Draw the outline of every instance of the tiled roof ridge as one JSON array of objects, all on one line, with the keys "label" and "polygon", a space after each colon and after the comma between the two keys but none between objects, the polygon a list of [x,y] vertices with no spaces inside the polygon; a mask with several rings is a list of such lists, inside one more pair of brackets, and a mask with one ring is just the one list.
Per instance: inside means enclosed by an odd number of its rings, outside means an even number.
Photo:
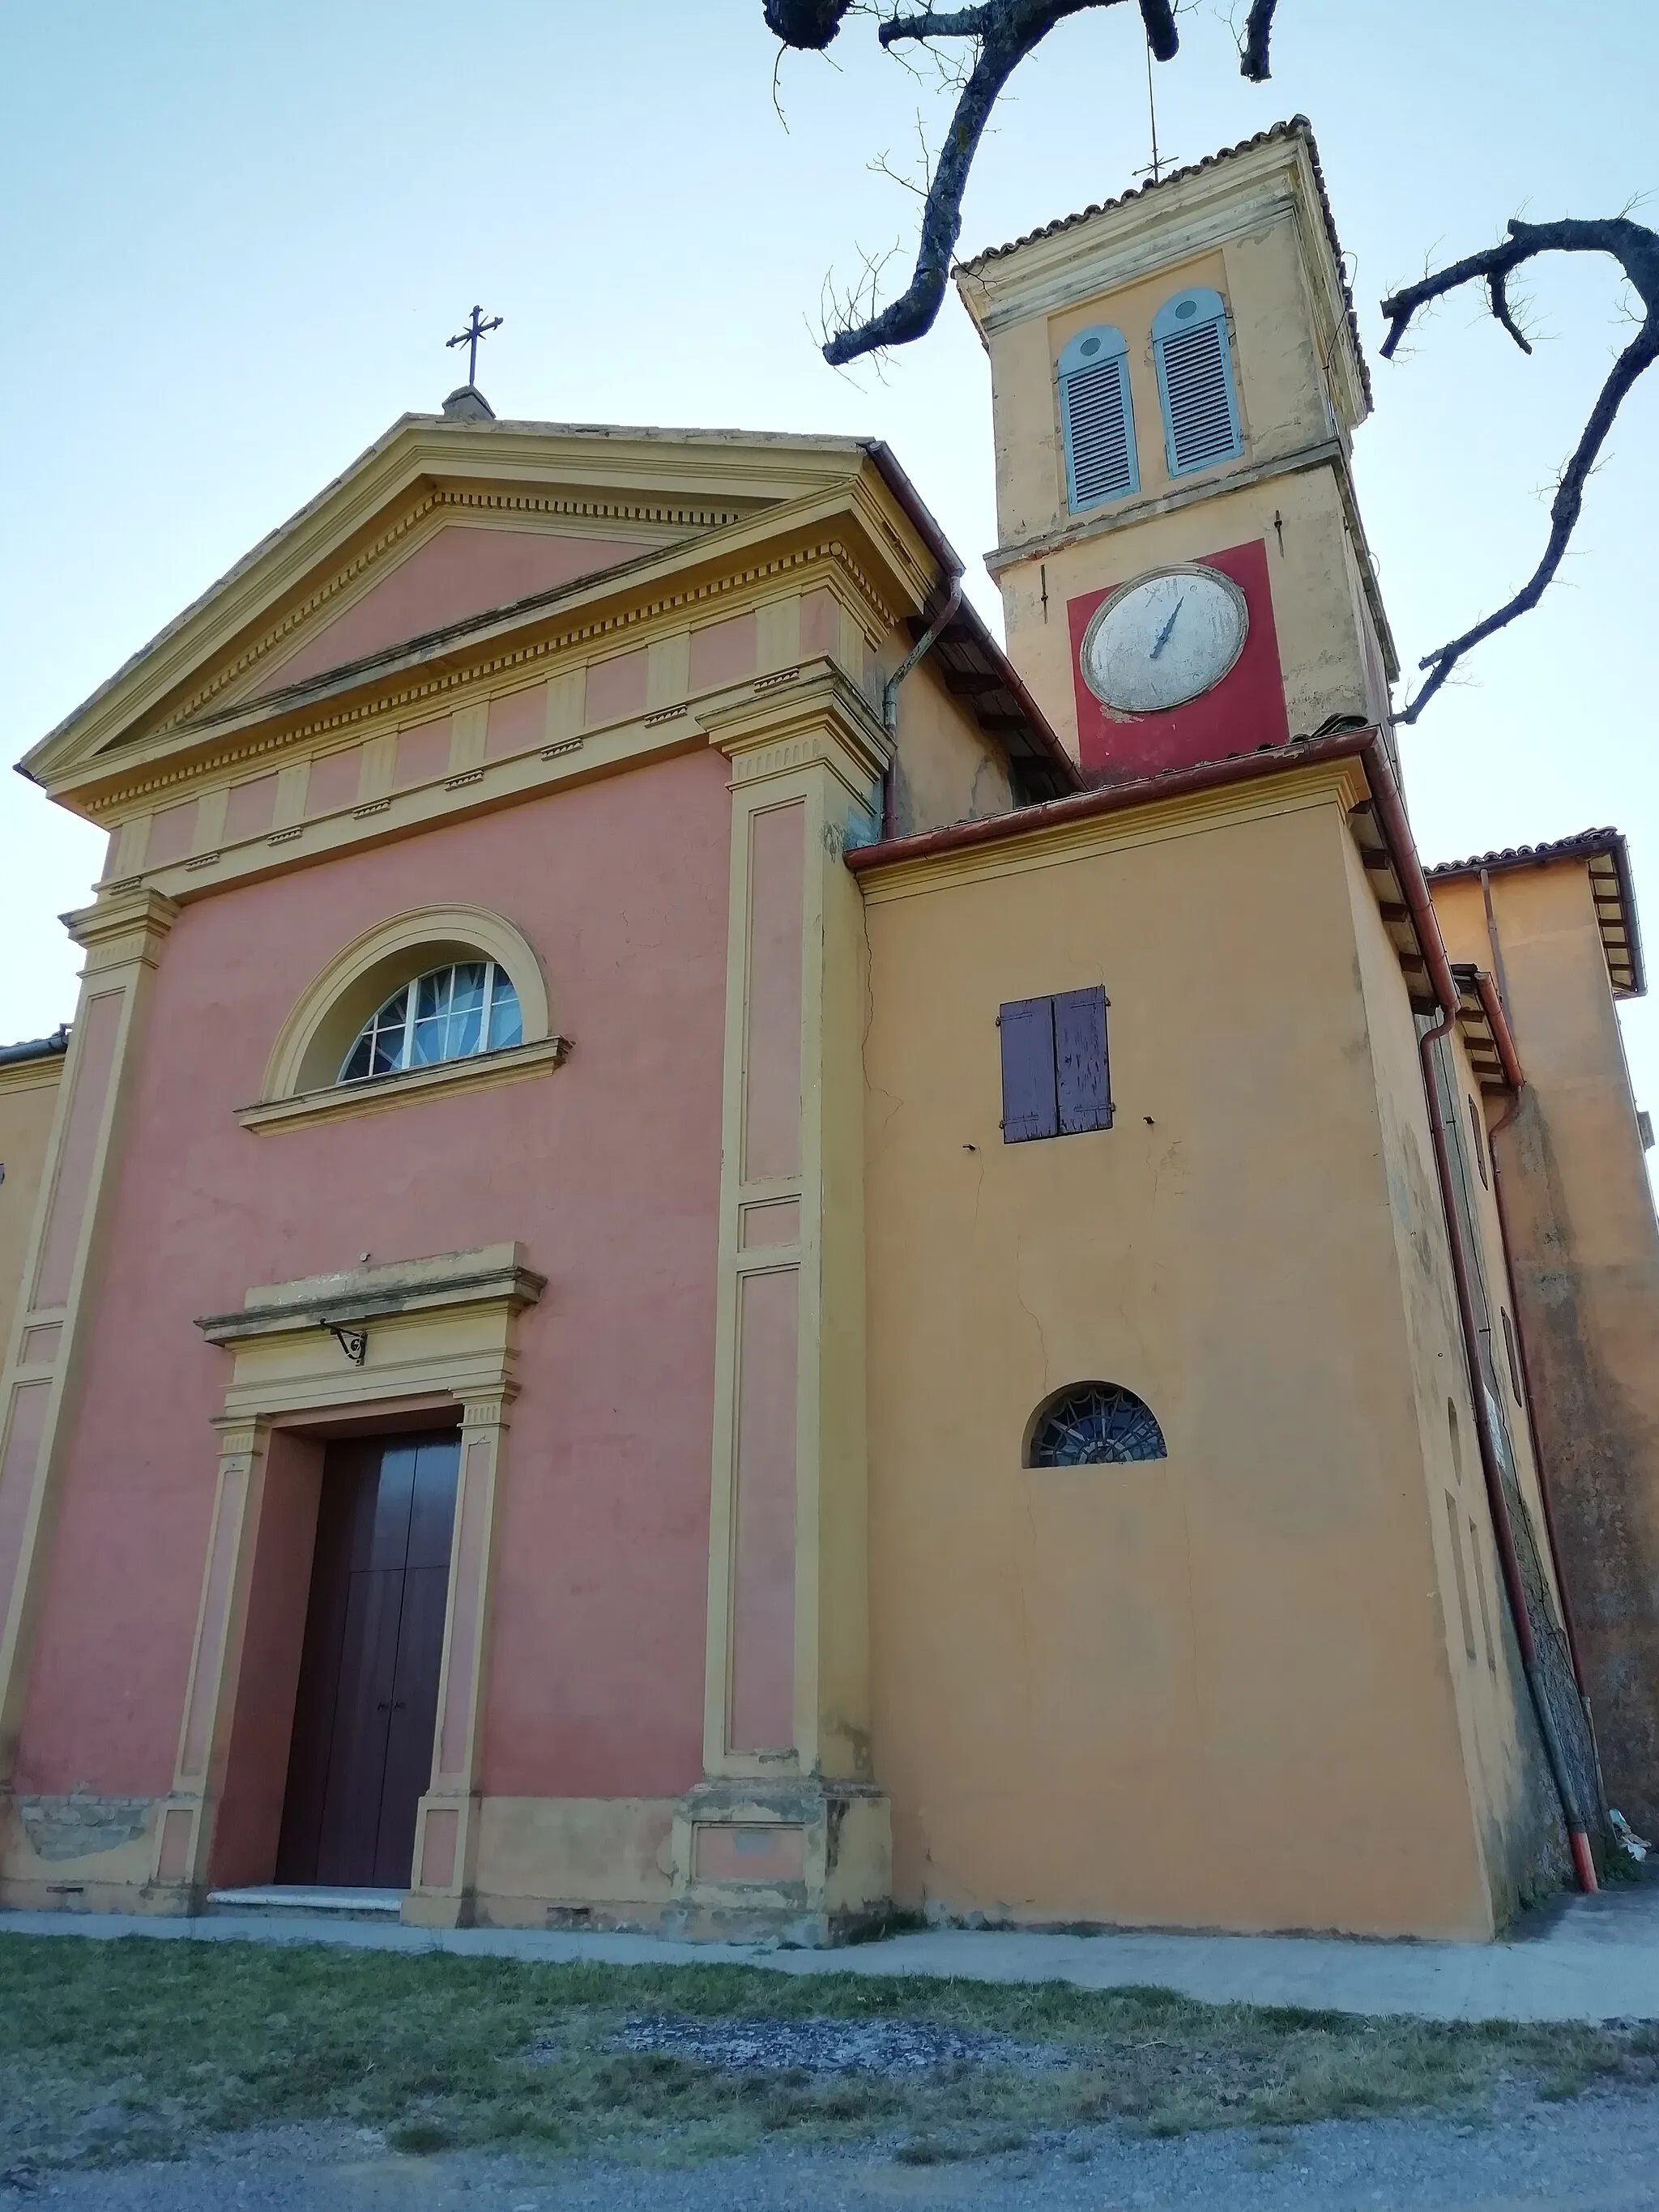
[{"label": "tiled roof ridge", "polygon": [[0,1046],[0,1066],[61,1055],[67,1052],[70,1025],[63,1024],[50,1036]]},{"label": "tiled roof ridge", "polygon": [[[1646,986],[1639,926],[1627,841],[1616,827],[1606,824],[1557,839],[1502,848],[1425,867],[1425,878],[1431,884],[1573,860],[1608,864],[1599,873],[1599,881],[1605,885],[1608,867],[1615,886],[1611,901],[1617,911],[1611,915],[1601,892],[1595,893],[1596,911],[1615,996],[1644,996]],[[1598,872],[1591,868],[1592,887],[1598,882]]]},{"label": "tiled roof ridge", "polygon": [[1446,860],[1426,866],[1424,872],[1430,878],[1448,877],[1497,866],[1516,866],[1565,857],[1588,857],[1625,845],[1624,833],[1610,824],[1572,833],[1561,838],[1490,850],[1465,858]]},{"label": "tiled roof ridge", "polygon": [[1299,112],[1242,141],[1113,197],[1042,225],[1001,246],[989,247],[956,265],[957,270],[971,273],[987,262],[1009,255],[1034,242],[1060,233],[1269,143],[1297,137],[1306,145],[1346,309],[1347,318],[1368,406],[1372,399],[1370,377],[1361,340],[1352,289],[1343,270],[1343,253],[1310,121]]}]

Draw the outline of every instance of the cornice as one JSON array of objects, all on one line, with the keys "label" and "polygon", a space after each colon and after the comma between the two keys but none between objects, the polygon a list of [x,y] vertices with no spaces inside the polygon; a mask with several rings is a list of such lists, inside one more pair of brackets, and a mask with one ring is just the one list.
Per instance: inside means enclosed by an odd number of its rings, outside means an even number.
[{"label": "cornice", "polygon": [[140,889],[107,897],[94,904],[59,916],[70,938],[88,953],[88,969],[111,968],[133,960],[153,966],[159,958],[161,944],[181,911],[179,903],[155,889]]},{"label": "cornice", "polygon": [[1224,468],[1193,482],[1176,484],[1165,492],[1114,506],[1106,513],[1089,519],[1066,521],[1051,531],[994,548],[983,556],[993,578],[1023,562],[1049,556],[1073,545],[1112,537],[1129,527],[1207,500],[1213,500],[1277,477],[1306,472],[1328,465],[1346,475],[1350,463],[1341,440],[1329,439],[1232,469]]},{"label": "cornice", "polygon": [[326,1326],[331,1320],[357,1322],[468,1304],[503,1302],[516,1310],[538,1301],[547,1279],[524,1266],[521,1246],[511,1244],[474,1249],[423,1260],[368,1265],[330,1276],[313,1277],[249,1291],[241,1310],[198,1318],[196,1325],[209,1342],[232,1347],[260,1338]]},{"label": "cornice", "polygon": [[749,697],[699,713],[698,720],[712,742],[731,762],[733,787],[798,769],[810,759],[823,759],[834,767],[853,797],[867,801],[870,782],[884,767],[890,752],[879,720],[872,706],[841,670],[827,660],[817,660],[759,679]]},{"label": "cornice", "polygon": [[[286,755],[321,737],[402,718],[442,698],[462,706],[469,691],[496,684],[505,675],[536,671],[580,647],[637,635],[672,617],[798,571],[827,564],[840,571],[884,629],[890,629],[898,618],[876,580],[843,538],[821,540],[582,621],[518,644],[505,643],[524,623],[495,625],[504,648],[447,668],[408,662],[412,681],[274,728],[258,726],[272,719],[274,704],[268,696],[244,709],[239,718],[246,736],[233,725],[210,750],[138,774],[107,790],[77,795],[77,808],[95,820],[125,812],[158,793],[202,783],[248,761]],[[492,641],[487,633],[467,641],[476,648]]]},{"label": "cornice", "polygon": [[1331,804],[1340,808],[1342,817],[1369,793],[1357,757],[1287,766],[1273,775],[1158,799],[1155,798],[1115,811],[1048,824],[1034,818],[1027,830],[1007,817],[1007,835],[991,842],[878,863],[859,872],[860,884],[868,904],[880,904],[961,884],[1061,865],[1124,847],[1161,842],[1218,826]]},{"label": "cornice", "polygon": [[56,1087],[61,1079],[66,1061],[66,1053],[52,1052],[31,1060],[12,1062],[0,1061],[0,1095],[48,1087]]},{"label": "cornice", "polygon": [[981,295],[969,311],[986,337],[1036,316],[1052,313],[1092,296],[1130,283],[1295,213],[1296,197],[1287,180],[1265,179],[1253,190],[1242,191],[1232,178],[1230,191],[1172,219],[1167,210],[1134,209],[1140,220],[1122,233],[1112,227],[1115,210],[1079,227],[1085,234],[1097,221],[1103,233],[1093,244],[1076,231],[1036,240],[1020,250],[1020,265],[1006,274],[978,272],[969,281]]},{"label": "cornice", "polygon": [[1389,683],[1399,678],[1398,653],[1358,507],[1350,452],[1344,439],[1332,439],[1199,479],[1090,520],[1063,523],[1052,531],[991,550],[983,556],[988,571],[997,580],[1015,567],[1048,557],[1074,545],[1108,538],[1137,524],[1286,476],[1310,472],[1328,466],[1334,477],[1344,516],[1353,545],[1358,571],[1377,634]]},{"label": "cornice", "polygon": [[654,431],[611,426],[495,423],[481,429],[428,416],[404,416],[295,514],[264,538],[134,655],[25,757],[25,766],[38,782],[53,782],[55,757],[73,740],[77,752],[94,751],[122,728],[131,726],[274,609],[320,565],[342,562],[357,537],[426,486],[458,479],[528,489],[692,508],[739,508],[752,513],[811,496],[821,485],[856,474],[863,453],[856,441],[797,439],[769,434]]},{"label": "cornice", "polygon": [[1299,131],[1285,131],[1167,179],[1156,190],[1129,196],[957,268],[958,290],[984,343],[1013,325],[1109,291],[1277,222],[1290,218],[1297,229],[1301,262],[1319,302],[1341,377],[1349,421],[1364,421],[1371,404],[1366,375],[1329,228],[1328,211],[1307,140]]}]

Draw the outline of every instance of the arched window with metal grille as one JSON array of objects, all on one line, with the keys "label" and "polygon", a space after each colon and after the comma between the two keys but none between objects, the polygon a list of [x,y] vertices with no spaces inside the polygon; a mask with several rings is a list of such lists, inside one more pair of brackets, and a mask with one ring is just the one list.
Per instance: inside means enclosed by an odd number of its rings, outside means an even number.
[{"label": "arched window with metal grille", "polygon": [[1080,331],[1066,344],[1058,362],[1060,409],[1068,508],[1074,512],[1124,496],[1139,488],[1125,338],[1117,329],[1102,325]]},{"label": "arched window with metal grille", "polygon": [[1242,455],[1243,448],[1224,302],[1217,291],[1200,287],[1176,295],[1160,307],[1152,323],[1153,350],[1164,425],[1167,463],[1170,477],[1178,477]]},{"label": "arched window with metal grille", "polygon": [[1030,1428],[1024,1464],[1033,1468],[1119,1463],[1167,1457],[1164,1437],[1154,1414],[1140,1398],[1122,1386],[1103,1381],[1069,1384],[1040,1406]]},{"label": "arched window with metal grille", "polygon": [[340,1069],[338,1081],[349,1084],[517,1045],[524,1037],[521,1012],[516,991],[506,970],[492,960],[446,965],[417,976],[389,996],[362,1027]]}]

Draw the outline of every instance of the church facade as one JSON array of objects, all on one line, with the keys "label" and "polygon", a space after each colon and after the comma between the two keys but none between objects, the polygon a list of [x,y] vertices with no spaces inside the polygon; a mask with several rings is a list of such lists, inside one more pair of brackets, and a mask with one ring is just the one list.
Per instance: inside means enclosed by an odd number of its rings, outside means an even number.
[{"label": "church facade", "polygon": [[1659,1251],[1613,1002],[1644,986],[1628,855],[1615,831],[1425,872],[1407,816],[1389,714],[1394,656],[1349,467],[1370,391],[1311,136],[1300,121],[958,271],[991,362],[1006,652],[961,595],[962,561],[879,441],[498,422],[473,387],[394,428],[31,751],[24,772],[110,836],[94,900],[65,921],[86,958],[79,1006],[58,1036],[0,1050],[0,1900],[179,1914],[257,1894],[420,1921],[842,1936],[893,1916],[1483,1936],[1563,1877],[1593,1883],[1609,1796],[1639,1826],[1659,1810]]}]

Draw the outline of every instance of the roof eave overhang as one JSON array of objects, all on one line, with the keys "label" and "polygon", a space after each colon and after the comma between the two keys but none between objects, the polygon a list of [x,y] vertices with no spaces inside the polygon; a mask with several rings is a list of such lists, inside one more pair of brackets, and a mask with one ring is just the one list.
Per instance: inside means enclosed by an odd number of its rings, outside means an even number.
[{"label": "roof eave overhang", "polygon": [[690,592],[718,574],[787,557],[828,537],[845,544],[901,617],[922,609],[937,587],[938,565],[932,549],[890,496],[884,477],[860,443],[848,440],[838,451],[842,473],[805,497],[761,507],[744,520],[557,588],[406,641],[392,649],[167,727],[154,738],[76,757],[55,776],[42,768],[37,777],[57,800],[78,810],[161,763],[199,760],[253,727],[280,736],[320,714],[364,711],[382,694],[407,685],[413,676],[429,681],[502,656],[553,633],[647,613],[669,592]]},{"label": "roof eave overhang", "polygon": [[1626,839],[1620,831],[1608,828],[1539,844],[1478,855],[1463,861],[1437,864],[1426,872],[1430,885],[1570,863],[1583,863],[1587,868],[1613,994],[1619,999],[1645,996],[1647,987],[1638,916]]}]

